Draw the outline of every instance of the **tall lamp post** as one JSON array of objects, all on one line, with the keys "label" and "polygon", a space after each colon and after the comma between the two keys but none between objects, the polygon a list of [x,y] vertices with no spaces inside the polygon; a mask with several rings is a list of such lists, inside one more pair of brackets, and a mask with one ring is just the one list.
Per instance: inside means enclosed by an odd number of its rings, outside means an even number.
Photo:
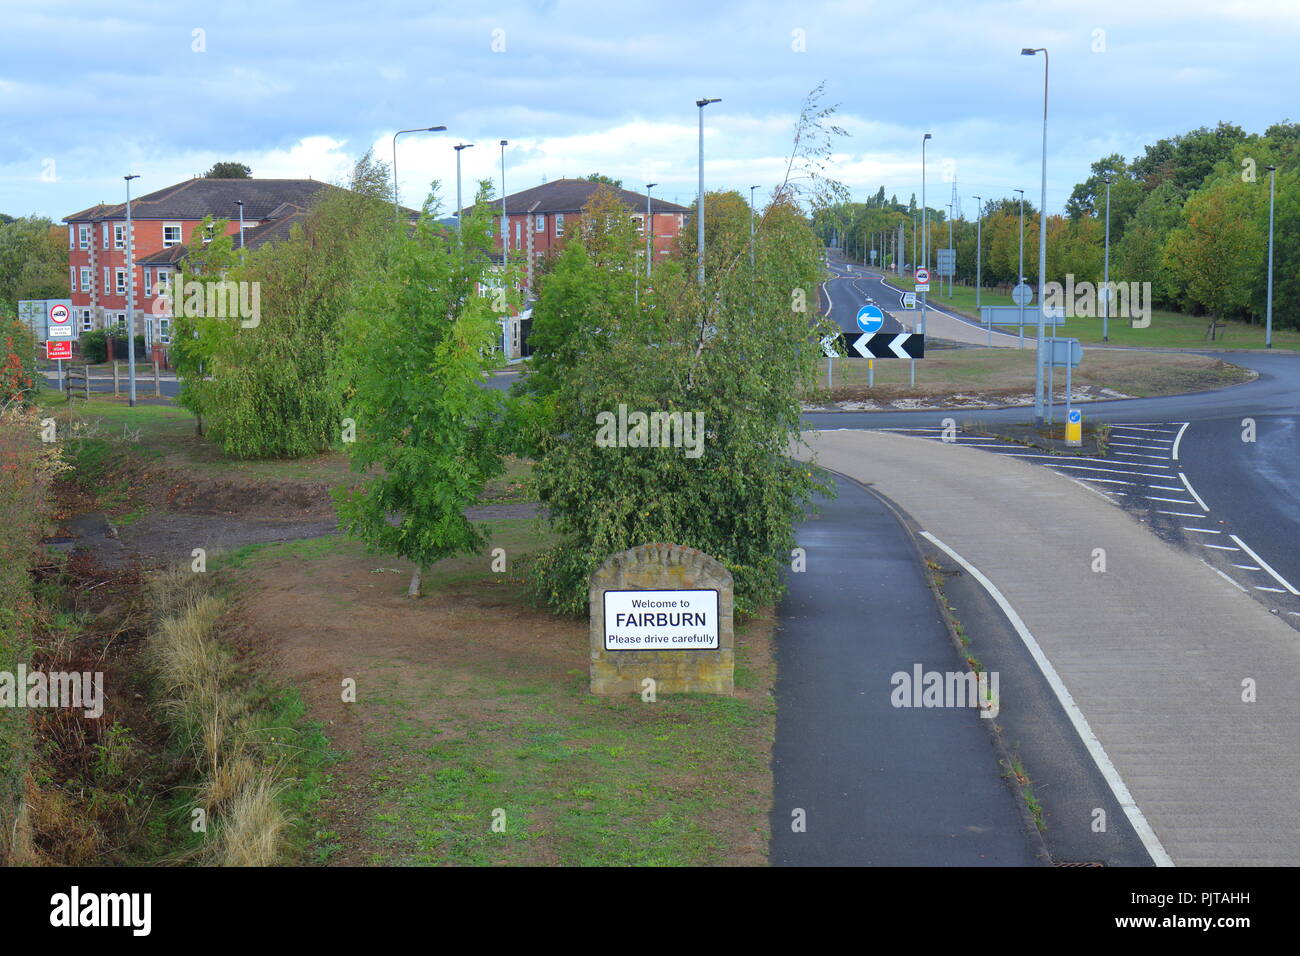
[{"label": "tall lamp post", "polygon": [[130,183],[134,178],[140,178],[138,174],[124,175],[126,186],[126,241],[127,291],[127,329],[129,377],[129,405],[133,408],[136,404],[136,375],[134,329],[134,273],[133,250],[133,234]]},{"label": "tall lamp post", "polygon": [[239,212],[239,247],[241,251],[244,249],[244,200],[235,200],[233,203],[237,205]]},{"label": "tall lamp post", "polygon": [[400,202],[397,169],[397,156],[396,151],[397,137],[405,133],[445,131],[446,126],[435,126],[431,127],[396,131],[393,137],[393,168],[394,190],[394,221],[399,220],[399,206]]},{"label": "tall lamp post", "polygon": [[457,194],[456,227],[459,234],[461,230],[462,220],[461,177],[461,152],[466,148],[472,148],[475,144],[462,144],[455,145],[456,156]]},{"label": "tall lamp post", "polygon": [[750,209],[751,213],[750,218],[750,241],[749,246],[751,270],[753,269],[755,264],[754,247],[755,224],[754,223],[754,196],[755,190],[760,186],[754,185],[750,187],[751,197]]},{"label": "tall lamp post", "polygon": [[955,251],[953,241],[953,224],[954,204],[948,203],[949,214],[948,218],[949,230],[949,249],[954,259],[951,265],[952,269],[949,274],[949,297],[952,298],[953,294],[953,285],[955,269]]},{"label": "tall lamp post", "polygon": [[1274,206],[1276,165],[1270,165],[1265,167],[1270,173],[1269,231],[1267,276],[1266,311],[1266,348],[1272,348],[1272,312],[1273,290],[1274,236]]},{"label": "tall lamp post", "polygon": [[[981,251],[982,229],[982,197],[973,196],[977,203],[977,248],[976,307],[977,313],[980,309],[980,302],[982,279],[982,258]],[[991,348],[992,323],[988,327],[987,343]]]},{"label": "tall lamp post", "polygon": [[1044,419],[1044,370],[1043,363],[1044,333],[1044,303],[1046,264],[1046,161],[1049,59],[1047,48],[1022,48],[1021,55],[1032,56],[1039,52],[1044,53],[1044,81],[1041,188],[1040,213],[1038,304],[1038,352],[1036,364],[1035,409],[1036,426],[1041,427]]},{"label": "tall lamp post", "polygon": [[644,228],[646,236],[646,276],[650,279],[653,250],[653,216],[650,192],[659,183],[647,183],[646,188],[646,214]]},{"label": "tall lamp post", "polygon": [[699,119],[699,152],[697,224],[697,240],[698,282],[702,287],[704,280],[704,149],[703,108],[712,103],[720,102],[720,98],[702,98],[696,101]]},{"label": "tall lamp post", "polygon": [[501,202],[502,214],[501,224],[503,268],[508,265],[509,222],[506,205],[505,160],[504,156],[505,148],[508,144],[508,140],[502,139],[499,144],[501,148],[501,168],[502,198]]},{"label": "tall lamp post", "polygon": [[1111,297],[1111,288],[1109,282],[1109,255],[1110,233],[1110,195],[1113,178],[1108,176],[1104,181],[1106,185],[1106,208],[1103,289],[1102,305],[1103,313],[1103,342],[1108,342],[1108,330],[1109,304]]}]

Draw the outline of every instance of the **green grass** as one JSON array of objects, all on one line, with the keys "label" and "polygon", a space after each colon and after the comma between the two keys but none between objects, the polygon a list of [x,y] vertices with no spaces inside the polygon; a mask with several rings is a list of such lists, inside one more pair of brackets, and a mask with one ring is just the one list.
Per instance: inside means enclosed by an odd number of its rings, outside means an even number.
[{"label": "green grass", "polygon": [[[364,750],[370,771],[357,779],[358,764],[336,768],[336,779],[369,796],[368,863],[379,865],[712,865],[731,859],[737,818],[763,835],[770,794],[769,748],[774,729],[774,702],[766,692],[733,699],[699,694],[661,695],[657,702],[590,696],[585,661],[586,627],[573,621],[573,667],[559,672],[529,649],[529,622],[543,619],[525,605],[518,581],[489,571],[489,549],[503,546],[511,559],[547,545],[554,537],[532,520],[493,520],[487,552],[442,561],[424,578],[425,601],[410,603],[411,630],[445,646],[439,653],[374,660],[375,644],[358,645],[369,669],[385,677],[363,694],[368,734]],[[409,564],[389,556],[366,556],[360,545],[335,537],[241,549],[221,559],[226,565],[246,570],[251,584],[273,580],[275,561],[362,560],[376,573]],[[771,663],[752,659],[742,631],[737,644],[737,686],[758,688]],[[468,652],[456,625],[470,623],[504,637],[490,654]],[[328,861],[342,849],[333,821],[319,818],[314,824],[316,860]],[[300,597],[307,612],[330,597],[307,589]],[[354,595],[337,595],[339,615],[354,614]]]},{"label": "green grass", "polygon": [[[1206,338],[1209,317],[1195,317],[1164,310],[1152,310],[1150,327],[1131,328],[1127,319],[1112,319],[1108,324],[1108,344],[1138,348],[1263,349],[1266,341],[1263,324],[1256,326],[1241,322],[1229,322],[1212,343]],[[929,301],[947,307],[973,318],[978,318],[975,288],[970,286],[954,285],[952,297],[939,293],[940,283],[932,277]],[[1060,335],[1075,338],[1086,344],[1102,344],[1102,319],[1069,317],[1058,327]],[[1273,336],[1274,349],[1300,350],[1300,332],[1275,328]],[[1014,305],[1009,295],[983,290],[979,296],[981,305]],[[905,289],[912,288],[912,281],[889,278],[890,283]],[[1014,327],[998,327],[1003,331],[1016,332]],[[1033,334],[1027,327],[1026,337],[1036,333],[1036,326]]]}]

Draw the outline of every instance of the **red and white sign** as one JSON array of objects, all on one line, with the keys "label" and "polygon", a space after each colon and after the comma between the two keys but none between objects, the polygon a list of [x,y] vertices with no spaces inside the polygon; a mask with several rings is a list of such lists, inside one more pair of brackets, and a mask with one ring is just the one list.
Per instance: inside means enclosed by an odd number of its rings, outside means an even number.
[{"label": "red and white sign", "polygon": [[71,340],[59,341],[50,340],[46,342],[48,360],[72,360],[72,344]]},{"label": "red and white sign", "polygon": [[49,313],[50,321],[57,324],[62,324],[67,323],[70,317],[70,311],[67,306],[60,304],[56,304],[50,308]]},{"label": "red and white sign", "polygon": [[921,267],[923,268],[917,268],[915,274],[915,280],[918,286],[923,285],[928,285],[930,276],[927,268]]}]

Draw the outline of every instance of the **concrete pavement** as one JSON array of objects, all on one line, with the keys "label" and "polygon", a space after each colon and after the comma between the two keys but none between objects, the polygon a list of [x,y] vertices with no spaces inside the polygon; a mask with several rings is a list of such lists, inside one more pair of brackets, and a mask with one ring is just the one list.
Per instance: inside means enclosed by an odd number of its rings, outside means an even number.
[{"label": "concrete pavement", "polygon": [[[1146,527],[1081,484],[1046,469],[969,448],[880,433],[848,431],[805,434],[821,464],[871,485],[991,581],[1037,643],[1133,799],[1138,822],[1149,824],[1155,839],[1153,857],[1165,852],[1178,865],[1300,864],[1300,802],[1294,784],[1300,773],[1300,644],[1293,630],[1192,555],[1156,538]],[[1105,550],[1106,571],[1093,572],[1098,548]]]}]

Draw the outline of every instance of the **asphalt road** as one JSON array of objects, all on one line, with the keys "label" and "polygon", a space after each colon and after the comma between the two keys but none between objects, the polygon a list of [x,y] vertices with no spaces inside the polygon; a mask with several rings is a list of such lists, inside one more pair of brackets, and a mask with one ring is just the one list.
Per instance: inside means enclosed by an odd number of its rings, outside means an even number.
[{"label": "asphalt road", "polygon": [[1036,864],[1035,847],[1010,785],[1001,776],[987,720],[972,706],[895,707],[891,676],[898,672],[966,672],[927,584],[912,541],[887,507],[855,483],[841,479],[838,496],[798,529],[798,544],[807,551],[807,570],[788,574],[789,589],[779,608],[777,708],[771,859],[777,865],[979,866]]},{"label": "asphalt road", "polygon": [[828,266],[835,277],[822,284],[820,291],[821,308],[824,314],[845,332],[860,332],[856,319],[857,311],[869,301],[880,307],[885,314],[885,321],[880,332],[900,333],[911,330],[910,323],[906,325],[890,313],[899,311],[899,295],[884,288],[878,279],[867,275],[860,267],[832,260]]}]

